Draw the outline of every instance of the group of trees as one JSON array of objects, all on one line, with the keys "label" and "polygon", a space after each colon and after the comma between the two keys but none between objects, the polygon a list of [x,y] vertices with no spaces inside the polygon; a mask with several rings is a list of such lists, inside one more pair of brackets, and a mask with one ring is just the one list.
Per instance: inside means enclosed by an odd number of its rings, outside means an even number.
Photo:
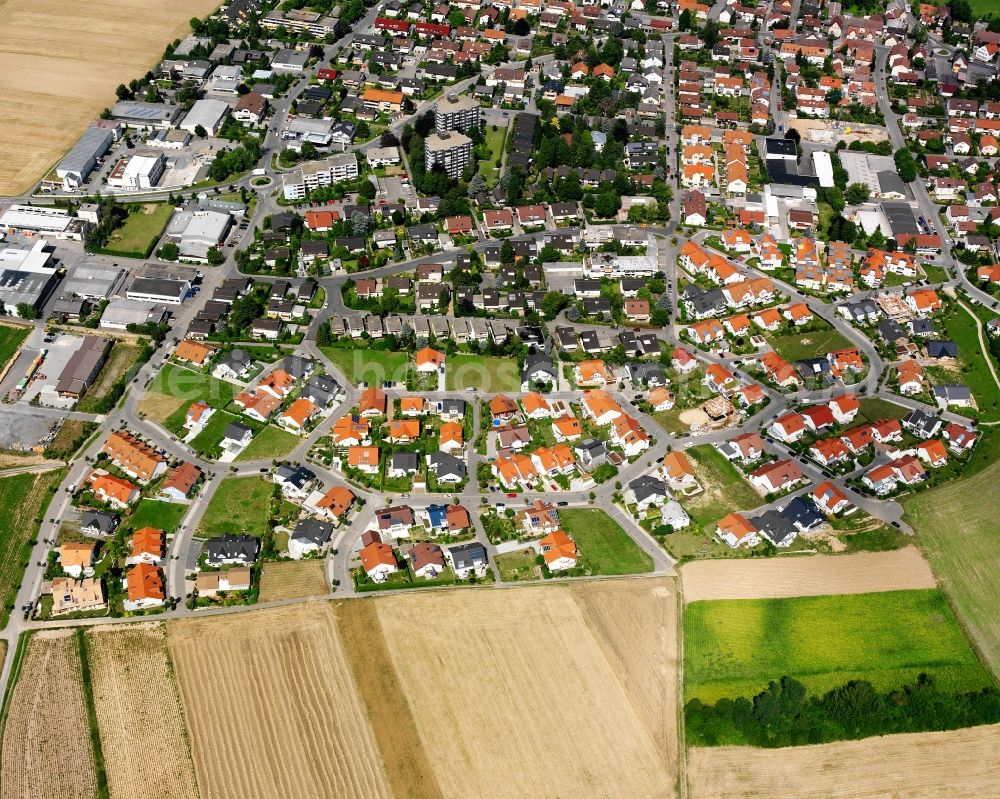
[{"label": "group of trees", "polygon": [[953,729],[1000,722],[1000,690],[992,687],[966,692],[947,691],[937,687],[931,677],[922,673],[915,683],[881,694],[867,681],[853,680],[818,696],[809,696],[804,685],[786,675],[752,698],[722,699],[710,706],[694,698],[685,705],[686,729],[690,740],[700,745],[738,744],[766,747],[780,747],[861,738],[892,733]]},{"label": "group of trees", "polygon": [[261,147],[258,139],[251,135],[244,138],[238,146],[231,148],[224,148],[218,152],[209,169],[209,176],[213,181],[221,182],[233,175],[248,171],[261,159]]}]

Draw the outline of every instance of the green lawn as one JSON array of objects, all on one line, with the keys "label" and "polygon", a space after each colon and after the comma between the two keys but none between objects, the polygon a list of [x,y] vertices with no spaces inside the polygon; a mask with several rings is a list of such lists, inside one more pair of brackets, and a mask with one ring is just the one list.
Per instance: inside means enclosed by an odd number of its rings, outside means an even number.
[{"label": "green lawn", "polygon": [[908,409],[889,401],[876,397],[859,397],[860,409],[859,414],[856,418],[856,423],[861,423],[866,419],[872,422],[884,419],[900,419],[908,413]]},{"label": "green lawn", "polygon": [[818,357],[837,349],[846,348],[851,346],[850,342],[832,327],[827,330],[798,332],[794,331],[780,335],[767,337],[772,346],[782,357],[791,362],[809,358]]},{"label": "green lawn", "polygon": [[0,628],[6,626],[25,568],[31,558],[31,547],[40,523],[51,500],[50,490],[60,484],[66,473],[63,468],[37,474],[27,473],[0,478],[0,558]]},{"label": "green lawn", "polygon": [[940,590],[930,590],[759,600],[693,602],[685,608],[685,701],[695,697],[710,703],[724,697],[754,697],[772,680],[788,675],[802,682],[811,693],[819,694],[854,679],[865,679],[882,692],[914,682],[922,671],[932,676],[940,690],[971,691],[994,683],[971,648]]},{"label": "green lawn", "polygon": [[347,381],[355,385],[365,381],[369,385],[380,384],[385,381],[404,382],[407,374],[409,357],[408,353],[378,350],[352,349],[333,347],[322,347],[322,352],[345,376]]},{"label": "green lawn", "polygon": [[504,582],[525,581],[539,579],[536,569],[536,552],[532,549],[528,548],[523,550],[498,554],[494,559],[501,578]]},{"label": "green lawn", "polygon": [[686,454],[691,462],[699,482],[704,490],[701,494],[681,501],[693,521],[703,527],[713,525],[730,512],[751,510],[763,504],[763,499],[736,468],[711,445],[703,445],[687,449]]},{"label": "green lawn", "polygon": [[158,240],[174,211],[173,205],[165,204],[145,204],[128,216],[123,226],[112,234],[111,238],[104,248],[105,252],[126,257],[146,257]]},{"label": "green lawn", "polygon": [[15,353],[30,332],[30,328],[7,325],[0,325],[0,371],[2,371],[13,357]]},{"label": "green lawn", "polygon": [[653,570],[652,558],[641,549],[621,526],[603,511],[589,508],[573,509],[561,509],[559,513],[560,525],[576,542],[580,553],[579,565],[593,574],[610,575],[645,573]]},{"label": "green lawn", "polygon": [[943,315],[943,322],[946,335],[957,344],[961,373],[956,382],[964,382],[971,390],[979,409],[978,419],[991,421],[1000,420],[1000,390],[990,370],[987,359],[993,357],[988,353],[984,353],[981,346],[974,316],[962,307],[956,305],[951,312]]},{"label": "green lawn", "polygon": [[[157,374],[147,388],[149,392],[180,398],[192,402],[203,400],[214,408],[225,408],[239,392],[239,387],[225,381],[219,380],[203,372],[197,372],[177,364],[167,363]],[[187,404],[183,408],[186,413]]]},{"label": "green lawn", "polygon": [[268,425],[255,436],[247,447],[237,456],[236,461],[245,461],[278,458],[282,457],[292,451],[301,440],[300,437],[272,425]]},{"label": "green lawn", "polygon": [[945,269],[941,267],[929,264],[922,264],[921,267],[927,280],[932,283],[941,283],[947,281],[947,273]]},{"label": "green lawn", "polygon": [[127,518],[126,525],[132,529],[139,529],[147,526],[162,530],[169,534],[174,532],[188,509],[187,505],[144,498],[137,505],[132,515]]},{"label": "green lawn", "polygon": [[492,126],[487,126],[484,132],[486,143],[489,147],[492,154],[490,158],[479,160],[477,172],[486,179],[490,187],[495,185],[499,177],[499,170],[496,166],[496,160],[501,157],[507,131],[507,127],[498,127],[495,131]]},{"label": "green lawn", "polygon": [[213,495],[199,525],[199,534],[207,537],[216,536],[226,533],[237,534],[245,533],[259,538],[265,534],[267,522],[270,516],[270,504],[274,486],[257,476],[229,478],[222,481]]},{"label": "green lawn", "polygon": [[903,500],[906,521],[913,526],[936,576],[985,660],[995,674],[1000,675],[1000,616],[996,608],[996,598],[1000,593],[1000,549],[997,545],[996,496],[1000,473],[1000,433],[995,428],[977,444],[976,451],[966,470],[975,474],[908,497]]},{"label": "green lawn", "polygon": [[[224,435],[226,428],[230,423],[243,420],[226,411],[216,410],[202,429],[189,443],[192,449],[198,454],[215,460],[221,456],[220,444]],[[174,418],[170,418],[167,424],[168,429],[174,429],[169,426]],[[186,413],[185,407],[179,413]]]},{"label": "green lawn", "polygon": [[446,365],[446,389],[450,391],[459,391],[471,386],[487,394],[519,391],[521,384],[519,364],[514,359],[466,354],[458,354],[447,357]]}]

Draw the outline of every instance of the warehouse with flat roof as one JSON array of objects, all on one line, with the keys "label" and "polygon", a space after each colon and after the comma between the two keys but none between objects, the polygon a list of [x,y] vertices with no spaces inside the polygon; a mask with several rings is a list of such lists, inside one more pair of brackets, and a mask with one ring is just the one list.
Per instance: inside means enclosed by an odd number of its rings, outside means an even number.
[{"label": "warehouse with flat roof", "polygon": [[136,101],[121,101],[114,104],[110,110],[112,119],[120,120],[135,128],[165,128],[174,127],[181,114],[181,109],[177,106],[160,103],[151,103]]},{"label": "warehouse with flat roof", "polygon": [[39,314],[59,283],[59,276],[53,261],[53,249],[45,239],[39,239],[28,249],[11,247],[0,250],[0,299],[4,313],[19,317],[18,306],[23,304],[31,306]]},{"label": "warehouse with flat roof", "polygon": [[70,272],[63,284],[62,292],[63,296],[74,296],[84,298],[100,300],[108,298],[125,271],[120,268],[85,263],[78,266]]},{"label": "warehouse with flat roof", "polygon": [[182,129],[194,134],[199,126],[205,129],[208,135],[213,136],[217,134],[230,110],[228,103],[221,100],[211,99],[201,99],[196,101],[179,126]]},{"label": "warehouse with flat roof", "polygon": [[191,284],[188,280],[136,276],[125,293],[128,299],[151,303],[161,303],[173,305],[180,305],[191,292]]},{"label": "warehouse with flat roof", "polygon": [[107,153],[115,139],[114,131],[108,127],[88,127],[75,145],[59,163],[56,168],[56,174],[63,182],[64,190],[69,191],[77,189],[89,176],[96,167],[99,159]]}]

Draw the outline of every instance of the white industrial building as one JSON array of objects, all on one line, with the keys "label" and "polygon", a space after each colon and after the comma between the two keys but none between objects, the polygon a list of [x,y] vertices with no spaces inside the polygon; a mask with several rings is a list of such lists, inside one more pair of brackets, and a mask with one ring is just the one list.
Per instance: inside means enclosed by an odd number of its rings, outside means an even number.
[{"label": "white industrial building", "polygon": [[72,216],[68,210],[51,207],[42,207],[26,205],[11,205],[0,217],[0,228],[15,233],[35,234],[39,233],[55,235],[59,239],[83,240],[91,224],[85,220]]},{"label": "white industrial building", "polygon": [[108,152],[116,138],[113,128],[91,126],[87,128],[76,144],[59,163],[56,168],[56,176],[62,180],[64,190],[69,191],[77,189],[87,178],[96,167],[99,159]]},{"label": "white industrial building", "polygon": [[[334,123],[333,119],[315,119],[304,117],[297,117],[287,122],[280,135],[283,140],[300,143],[308,142],[320,147],[330,146]],[[293,149],[297,149],[296,145],[292,145]]]},{"label": "white industrial building", "polygon": [[110,110],[113,119],[122,121],[132,127],[142,129],[169,128],[174,126],[181,114],[181,109],[176,106],[159,103],[151,103],[136,101],[121,101],[114,104]]},{"label": "white industrial building", "polygon": [[63,283],[62,290],[63,296],[73,296],[97,300],[107,299],[112,293],[114,288],[124,275],[124,270],[118,267],[111,267],[93,264],[81,264],[71,271]]},{"label": "white industrial building", "polygon": [[166,321],[168,314],[167,310],[163,305],[140,300],[114,298],[106,305],[98,326],[105,329],[126,330],[130,324],[141,325],[149,323],[160,324]]},{"label": "white industrial building", "polygon": [[59,276],[55,267],[52,248],[45,239],[38,239],[30,249],[14,248],[6,248],[0,251],[0,301],[5,314],[18,316],[17,306],[24,303],[31,306],[39,313],[59,282]]},{"label": "white industrial building", "polygon": [[285,200],[303,199],[309,191],[359,176],[357,157],[353,151],[334,155],[322,160],[303,163],[297,170],[283,174],[283,188]]},{"label": "white industrial building", "polygon": [[215,93],[228,94],[236,94],[238,88],[243,82],[242,68],[237,65],[218,65],[212,72],[207,87],[207,91]]},{"label": "white industrial building", "polygon": [[145,156],[135,155],[118,162],[107,179],[107,187],[128,191],[148,190],[154,188],[164,173],[166,166],[166,160],[163,155],[159,154],[154,156]]},{"label": "white industrial building", "polygon": [[126,292],[126,298],[130,300],[156,304],[179,305],[191,294],[191,281],[180,279],[137,276],[133,280]]},{"label": "white industrial building", "polygon": [[211,210],[193,210],[177,212],[168,224],[167,237],[178,245],[180,259],[201,262],[206,262],[209,248],[221,246],[232,225],[233,218],[229,213]]},{"label": "white industrial building", "polygon": [[217,134],[230,110],[228,103],[221,100],[209,99],[202,99],[195,102],[179,127],[193,134],[200,125],[212,137]]},{"label": "white industrial building", "polygon": [[821,150],[817,150],[813,152],[813,159],[815,170],[820,186],[824,188],[832,187],[835,185],[833,168],[831,156],[828,152]]}]

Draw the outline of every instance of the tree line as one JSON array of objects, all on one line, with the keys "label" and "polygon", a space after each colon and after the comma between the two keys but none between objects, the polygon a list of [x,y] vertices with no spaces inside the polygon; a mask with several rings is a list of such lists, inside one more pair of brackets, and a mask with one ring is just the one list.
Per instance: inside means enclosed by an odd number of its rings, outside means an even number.
[{"label": "tree line", "polygon": [[687,738],[694,746],[749,745],[761,747],[780,747],[856,739],[893,733],[947,730],[1000,722],[1000,690],[994,687],[964,692],[947,691],[938,687],[929,675],[922,672],[914,683],[883,693],[865,680],[853,680],[818,696],[808,696],[804,685],[788,675],[770,683],[766,689],[752,698],[721,699],[712,705],[693,698],[684,706]]}]

